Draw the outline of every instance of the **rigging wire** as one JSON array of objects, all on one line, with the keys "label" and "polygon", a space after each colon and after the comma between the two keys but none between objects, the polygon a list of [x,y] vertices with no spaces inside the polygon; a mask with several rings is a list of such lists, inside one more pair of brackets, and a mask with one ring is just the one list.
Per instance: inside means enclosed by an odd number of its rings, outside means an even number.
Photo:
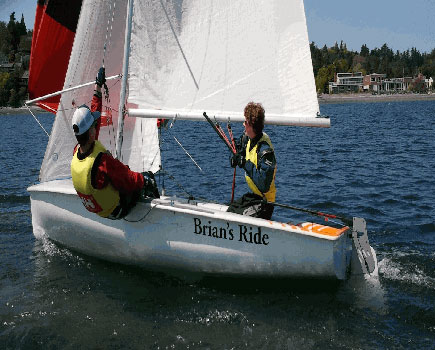
[{"label": "rigging wire", "polygon": [[194,159],[183,146],[175,136],[174,137],[175,140],[179,145],[190,158],[199,169],[202,173],[203,170],[202,169],[197,163]]},{"label": "rigging wire", "polygon": [[[173,129],[175,125],[176,117],[175,117],[169,126],[165,128],[168,132],[167,137],[162,136],[162,128],[160,128],[159,138],[160,144],[160,149],[165,150],[169,150],[169,145],[171,145],[171,139],[178,140],[175,136]],[[206,179],[205,184],[212,185],[216,183],[220,178],[215,172],[211,173],[206,169],[201,169],[200,174]],[[161,165],[159,176],[159,183],[164,191],[165,187],[164,180],[165,176],[164,175],[169,174]],[[192,194],[187,192],[175,179],[175,178],[167,176],[176,183],[177,187],[179,188],[189,196],[192,196]],[[161,173],[163,175],[160,179]],[[182,145],[179,147],[184,148]],[[194,159],[191,160],[195,163]],[[189,155],[186,151],[184,152]],[[163,196],[165,194],[162,192]]]},{"label": "rigging wire", "polygon": [[176,180],[174,176],[169,173],[169,172],[162,168],[162,169],[159,170],[170,179],[173,180],[176,185],[191,199],[192,199],[196,198],[189,192]]},{"label": "rigging wire", "polygon": [[51,136],[48,133],[36,117],[31,110],[27,104],[25,104],[26,107],[36,121],[42,129],[47,135],[49,137]]}]

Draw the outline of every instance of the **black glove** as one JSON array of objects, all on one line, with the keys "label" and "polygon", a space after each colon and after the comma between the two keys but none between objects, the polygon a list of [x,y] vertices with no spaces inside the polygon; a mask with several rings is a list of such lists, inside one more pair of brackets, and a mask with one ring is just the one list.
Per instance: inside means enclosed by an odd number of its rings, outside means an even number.
[{"label": "black glove", "polygon": [[238,166],[243,169],[246,163],[245,152],[246,154],[247,137],[244,133],[239,139],[235,140],[235,145],[236,153],[231,155],[230,157],[230,161],[231,167],[236,168],[234,167]]},{"label": "black glove", "polygon": [[239,153],[244,154],[247,143],[248,140],[246,135],[244,133],[240,138],[235,140],[235,142],[236,152]]},{"label": "black glove", "polygon": [[144,185],[141,191],[141,197],[144,198],[160,198],[160,197],[156,181],[154,175],[151,171],[147,171],[142,173],[144,180]]},{"label": "black glove", "polygon": [[245,158],[243,154],[239,152],[235,153],[230,156],[230,163],[231,167],[235,168],[237,166],[241,167],[239,168],[244,168],[246,162]]},{"label": "black glove", "polygon": [[101,67],[98,71],[96,79],[96,84],[100,87],[101,87],[105,84],[106,80],[105,75],[105,68],[103,67]]}]

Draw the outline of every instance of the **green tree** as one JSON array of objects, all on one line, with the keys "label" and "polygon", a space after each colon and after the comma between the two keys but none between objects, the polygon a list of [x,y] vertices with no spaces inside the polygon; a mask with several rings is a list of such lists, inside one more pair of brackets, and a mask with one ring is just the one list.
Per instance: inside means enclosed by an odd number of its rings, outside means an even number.
[{"label": "green tree", "polygon": [[13,107],[19,107],[22,103],[22,99],[19,94],[20,88],[20,77],[22,73],[23,73],[21,69],[17,68],[11,74],[7,73],[3,73],[3,75],[0,81],[0,105],[9,105]]},{"label": "green tree", "polygon": [[9,52],[9,48],[8,31],[6,24],[6,23],[0,21],[0,52],[7,56]]},{"label": "green tree", "polygon": [[27,33],[27,29],[25,24],[24,15],[22,14],[20,23],[18,24],[17,24],[20,37],[21,36],[28,34]]},{"label": "green tree", "polygon": [[317,75],[318,70],[322,67],[322,55],[320,50],[316,47],[314,42],[311,42],[310,45],[311,56],[312,60],[314,75]]},{"label": "green tree", "polygon": [[15,89],[11,89],[10,92],[8,103],[9,106],[14,107],[19,107],[19,100],[18,95]]},{"label": "green tree", "polygon": [[352,67],[352,72],[354,73],[361,72],[363,76],[367,74],[367,73],[364,68],[362,64],[360,63],[358,63]]},{"label": "green tree", "polygon": [[0,106],[5,106],[7,103],[9,99],[9,91],[7,91],[6,86],[7,83],[10,77],[10,74],[6,72],[0,72]]},{"label": "green tree", "polygon": [[326,45],[325,44],[321,50],[322,60],[322,66],[327,65],[333,62],[331,61],[329,51]]},{"label": "green tree", "polygon": [[329,82],[334,80],[335,71],[335,67],[332,63],[326,67],[324,67],[320,68],[315,80],[316,85],[316,89],[318,93],[328,93],[329,91]]},{"label": "green tree", "polygon": [[11,12],[10,19],[7,26],[9,37],[9,50],[11,51],[15,51],[16,53],[19,43],[20,39],[20,35],[19,28],[16,21],[15,16],[15,12]]},{"label": "green tree", "polygon": [[435,49],[433,49],[431,53],[424,55],[424,63],[421,68],[421,73],[427,77],[433,77],[435,80]]},{"label": "green tree", "polygon": [[369,55],[370,51],[366,45],[367,44],[363,44],[361,47],[360,54],[361,56],[366,57]]},{"label": "green tree", "polygon": [[334,64],[336,72],[348,72],[349,68],[349,67],[348,63],[346,59],[342,58],[335,61]]}]

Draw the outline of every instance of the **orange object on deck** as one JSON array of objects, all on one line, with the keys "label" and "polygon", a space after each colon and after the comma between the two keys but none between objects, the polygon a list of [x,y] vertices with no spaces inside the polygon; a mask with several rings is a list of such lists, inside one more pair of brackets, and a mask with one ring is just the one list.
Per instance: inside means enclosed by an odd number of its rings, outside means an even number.
[{"label": "orange object on deck", "polygon": [[319,224],[315,223],[307,222],[306,222],[296,225],[302,229],[302,230],[319,234],[337,237],[344,233],[345,232],[350,228],[346,226],[342,228],[336,228]]}]

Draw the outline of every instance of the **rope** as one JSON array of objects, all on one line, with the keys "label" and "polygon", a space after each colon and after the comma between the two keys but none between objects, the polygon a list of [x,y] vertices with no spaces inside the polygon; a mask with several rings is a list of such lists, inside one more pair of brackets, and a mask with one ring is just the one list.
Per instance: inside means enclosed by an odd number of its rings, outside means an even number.
[{"label": "rope", "polygon": [[[124,220],[128,222],[140,222],[146,218],[152,210],[155,207],[151,207],[140,219],[136,220],[129,220],[125,218],[127,217],[123,217],[122,220]],[[139,202],[139,201],[136,204],[136,206]],[[129,214],[125,215],[128,216],[128,215]]]},{"label": "rope", "polygon": [[[228,132],[230,136],[234,152],[238,152],[237,151],[233,134],[230,122],[230,120],[228,120],[227,126]],[[232,183],[231,202],[232,204],[234,200],[235,189],[236,179],[236,171],[237,167],[234,167],[233,178]]]}]

